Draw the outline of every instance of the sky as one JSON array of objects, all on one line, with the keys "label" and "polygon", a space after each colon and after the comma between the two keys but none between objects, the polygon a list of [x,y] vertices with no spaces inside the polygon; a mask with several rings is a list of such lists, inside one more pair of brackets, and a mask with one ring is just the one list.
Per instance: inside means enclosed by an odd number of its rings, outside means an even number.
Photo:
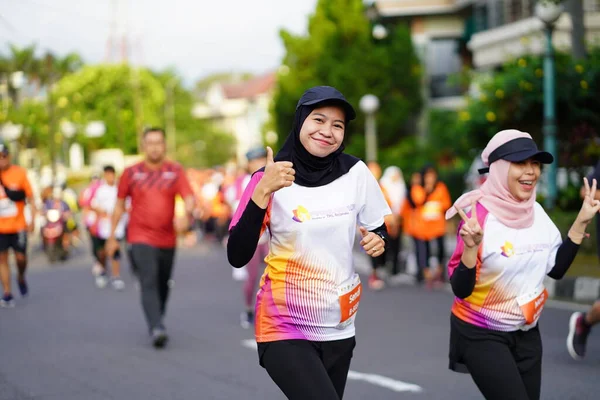
[{"label": "sky", "polygon": [[[306,32],[307,18],[314,10],[317,0],[60,0],[0,0],[0,53],[8,53],[8,43],[25,46],[36,42],[40,52],[50,50],[60,55],[73,51],[79,53],[87,63],[100,63],[106,59],[108,40],[112,32],[121,37],[126,32],[132,47],[129,62],[158,69],[174,67],[183,77],[186,84],[191,84],[200,78],[214,72],[231,71],[263,73],[278,67],[285,52],[278,33],[281,28],[300,34]],[[113,17],[115,8],[117,17]]]}]

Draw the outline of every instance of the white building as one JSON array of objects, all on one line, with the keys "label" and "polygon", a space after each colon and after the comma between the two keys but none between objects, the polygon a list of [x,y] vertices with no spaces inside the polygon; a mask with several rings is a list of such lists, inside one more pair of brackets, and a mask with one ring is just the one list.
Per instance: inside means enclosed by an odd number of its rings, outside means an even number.
[{"label": "white building", "polygon": [[262,128],[269,118],[269,111],[276,80],[276,73],[269,73],[243,82],[231,84],[215,83],[208,89],[204,100],[196,104],[192,111],[193,116],[199,119],[212,121],[219,128],[234,135],[237,141],[237,147],[236,151],[238,163],[245,164],[245,154],[250,148],[263,145],[262,134]]},{"label": "white building", "polygon": [[[377,14],[376,19],[384,24],[406,23],[410,26],[414,44],[425,66],[424,89],[427,107],[456,109],[464,106],[464,94],[468,88],[450,84],[448,78],[457,75],[463,67],[472,67],[479,71],[490,71],[500,67],[509,59],[527,54],[542,54],[545,47],[543,24],[534,14],[535,0],[375,0],[374,4]],[[600,43],[600,0],[583,0],[586,41],[590,43]],[[568,50],[571,46],[571,35],[572,27],[570,15],[565,12],[556,23],[553,35],[553,43],[557,49]]]}]

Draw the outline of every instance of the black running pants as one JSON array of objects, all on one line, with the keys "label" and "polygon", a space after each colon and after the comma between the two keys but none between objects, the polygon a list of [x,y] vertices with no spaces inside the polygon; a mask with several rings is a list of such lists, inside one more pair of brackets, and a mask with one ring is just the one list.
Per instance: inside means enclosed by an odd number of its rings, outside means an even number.
[{"label": "black running pants", "polygon": [[324,342],[313,342],[305,340],[285,340],[258,344],[260,364],[265,368],[272,379],[286,396],[289,400],[342,400],[355,344],[355,337],[346,339]]},{"label": "black running pants", "polygon": [[470,341],[464,352],[463,361],[477,386],[486,400],[539,400],[541,388],[542,354],[542,343],[538,327],[526,332],[521,331],[513,332],[503,335],[505,340],[500,340],[496,337],[490,340],[484,340]]}]

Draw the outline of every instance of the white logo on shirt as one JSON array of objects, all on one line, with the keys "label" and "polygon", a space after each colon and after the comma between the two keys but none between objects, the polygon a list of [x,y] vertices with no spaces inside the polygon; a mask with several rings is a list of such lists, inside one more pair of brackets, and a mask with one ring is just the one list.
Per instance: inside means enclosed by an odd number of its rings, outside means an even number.
[{"label": "white logo on shirt", "polygon": [[348,215],[356,208],[355,204],[349,204],[351,205],[324,210],[315,211],[311,211],[310,215],[312,220],[317,220],[338,217]]},{"label": "white logo on shirt", "polygon": [[167,179],[172,179],[176,178],[177,174],[175,172],[169,171],[167,171],[162,173],[162,178]]}]

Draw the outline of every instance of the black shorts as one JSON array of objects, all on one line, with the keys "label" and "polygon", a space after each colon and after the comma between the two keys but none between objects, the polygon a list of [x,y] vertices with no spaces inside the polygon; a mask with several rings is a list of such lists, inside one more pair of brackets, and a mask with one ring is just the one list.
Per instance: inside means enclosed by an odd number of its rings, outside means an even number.
[{"label": "black shorts", "polygon": [[[107,239],[103,239],[96,236],[91,235],[92,244],[94,253],[96,255],[99,251],[104,250],[105,245]],[[114,254],[113,259],[115,260],[119,260],[120,258],[120,251],[121,250],[117,249]]]},{"label": "black shorts", "polygon": [[0,252],[4,252],[10,250],[8,249],[13,249],[14,252],[19,253],[26,254],[27,250],[27,231],[23,230],[17,233],[0,234]]}]

